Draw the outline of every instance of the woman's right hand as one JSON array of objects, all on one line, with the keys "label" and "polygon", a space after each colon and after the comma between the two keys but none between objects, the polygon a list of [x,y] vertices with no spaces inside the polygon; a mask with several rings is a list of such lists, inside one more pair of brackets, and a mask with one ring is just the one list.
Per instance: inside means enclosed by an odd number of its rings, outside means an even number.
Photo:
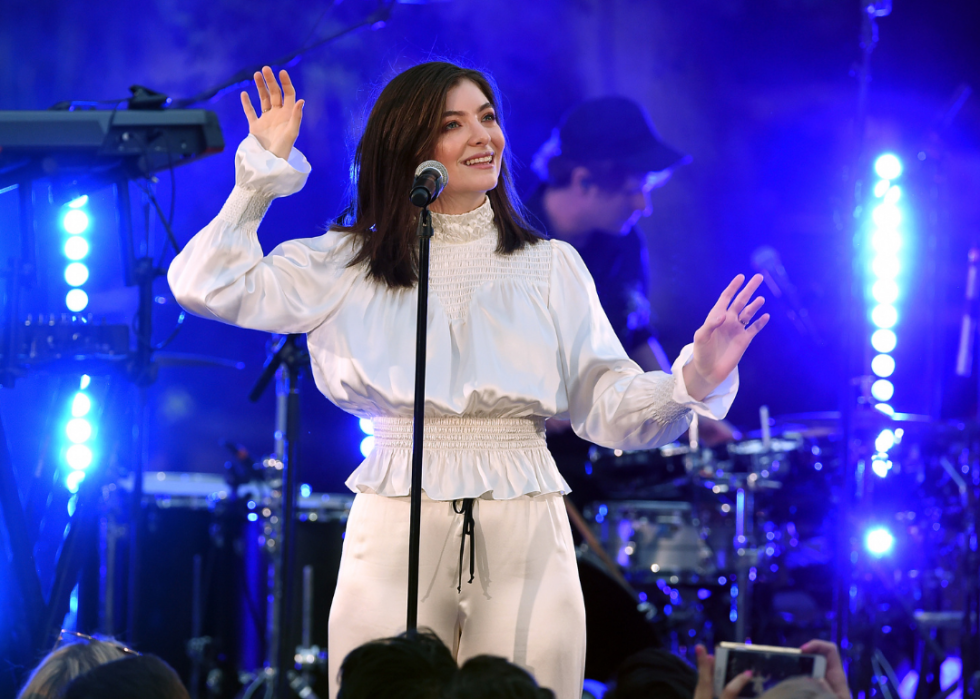
[{"label": "woman's right hand", "polygon": [[280,70],[281,90],[270,66],[265,66],[262,71],[253,74],[260,102],[261,114],[257,116],[247,92],[241,92],[242,105],[249,124],[249,133],[255,137],[264,148],[280,158],[287,159],[298,136],[303,113],[304,100],[296,100],[296,93],[286,70]]}]

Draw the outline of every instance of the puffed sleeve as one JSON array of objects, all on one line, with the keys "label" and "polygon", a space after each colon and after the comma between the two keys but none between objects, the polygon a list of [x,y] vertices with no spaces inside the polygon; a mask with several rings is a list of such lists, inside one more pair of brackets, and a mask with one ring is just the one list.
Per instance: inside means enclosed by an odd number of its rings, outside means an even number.
[{"label": "puffed sleeve", "polygon": [[674,364],[671,374],[658,371],[645,373],[627,355],[600,305],[593,280],[577,251],[567,243],[552,240],[553,254],[549,306],[558,335],[564,383],[567,391],[568,412],[572,428],[582,438],[609,448],[634,449],[653,448],[673,441],[689,427],[692,411],[709,418],[720,419],[727,414],[738,388],[737,369],[701,402],[695,400],[688,394],[681,369],[693,357],[693,345],[686,346]]},{"label": "puffed sleeve", "polygon": [[353,252],[349,238],[332,230],[316,238],[289,240],[264,257],[257,235],[259,225],[273,199],[294,193],[303,187],[311,169],[306,159],[295,147],[286,161],[266,151],[251,134],[242,142],[236,153],[236,185],[216,218],[194,236],[169,266],[168,281],[178,303],[191,313],[243,327],[281,333],[308,332],[322,323],[339,304],[351,286],[347,278],[353,271],[346,266]]}]

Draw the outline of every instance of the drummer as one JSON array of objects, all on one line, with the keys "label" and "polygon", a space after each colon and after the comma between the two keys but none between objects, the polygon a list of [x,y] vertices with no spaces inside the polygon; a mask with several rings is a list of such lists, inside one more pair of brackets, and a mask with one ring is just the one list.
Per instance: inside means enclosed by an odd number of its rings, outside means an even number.
[{"label": "drummer", "polygon": [[[603,97],[585,101],[568,111],[548,141],[539,148],[532,164],[540,179],[536,191],[524,201],[533,224],[540,230],[575,247],[593,276],[600,302],[624,349],[645,371],[670,370],[670,363],[651,322],[649,257],[644,234],[636,227],[640,219],[652,213],[651,194],[670,180],[674,170],[692,159],[663,142],[644,109],[632,100],[622,97]],[[585,476],[581,465],[588,460],[589,445],[568,429],[568,422],[548,420],[548,444],[564,474],[571,483],[576,504],[581,505],[598,495]],[[726,423],[701,417],[699,421],[700,439],[710,446],[734,439],[734,430]]]}]

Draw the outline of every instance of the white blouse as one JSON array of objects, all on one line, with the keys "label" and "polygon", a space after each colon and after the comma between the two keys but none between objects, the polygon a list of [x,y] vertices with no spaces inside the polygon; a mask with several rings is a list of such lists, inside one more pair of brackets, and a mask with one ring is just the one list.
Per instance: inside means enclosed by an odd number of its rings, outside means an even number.
[{"label": "white blouse", "polygon": [[[578,436],[609,448],[649,449],[675,440],[691,423],[691,411],[717,419],[725,417],[738,387],[737,369],[701,403],[688,396],[680,368],[692,359],[692,346],[686,346],[669,373],[643,371],[628,357],[601,308],[591,276],[574,248],[559,240],[542,241],[511,254],[496,253],[498,231],[488,199],[478,209],[463,215],[433,214],[427,332],[423,489],[434,501],[476,497],[503,499],[570,490],[545,445],[544,420],[550,417],[568,418]],[[301,190],[311,169],[304,156],[294,148],[287,161],[270,154],[250,135],[236,153],[236,185],[217,217],[189,242],[171,264],[167,279],[179,304],[192,313],[243,327],[278,333],[306,333],[315,381],[322,393],[342,410],[375,420],[376,447],[346,482],[352,491],[404,497],[410,490],[417,289],[390,289],[368,277],[365,266],[348,267],[357,239],[333,230],[317,237],[287,241],[264,257],[256,231],[272,199]]]}]

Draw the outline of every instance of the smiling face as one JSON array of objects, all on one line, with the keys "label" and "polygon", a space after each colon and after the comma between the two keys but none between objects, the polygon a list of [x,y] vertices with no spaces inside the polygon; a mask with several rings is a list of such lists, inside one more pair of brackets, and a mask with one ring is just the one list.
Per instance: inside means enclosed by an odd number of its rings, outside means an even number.
[{"label": "smiling face", "polygon": [[443,192],[430,208],[434,212],[456,214],[470,212],[482,205],[486,193],[497,186],[505,143],[505,138],[497,120],[495,110],[487,96],[473,81],[463,79],[447,93],[439,136],[432,157],[446,167],[449,175],[447,184]]}]

